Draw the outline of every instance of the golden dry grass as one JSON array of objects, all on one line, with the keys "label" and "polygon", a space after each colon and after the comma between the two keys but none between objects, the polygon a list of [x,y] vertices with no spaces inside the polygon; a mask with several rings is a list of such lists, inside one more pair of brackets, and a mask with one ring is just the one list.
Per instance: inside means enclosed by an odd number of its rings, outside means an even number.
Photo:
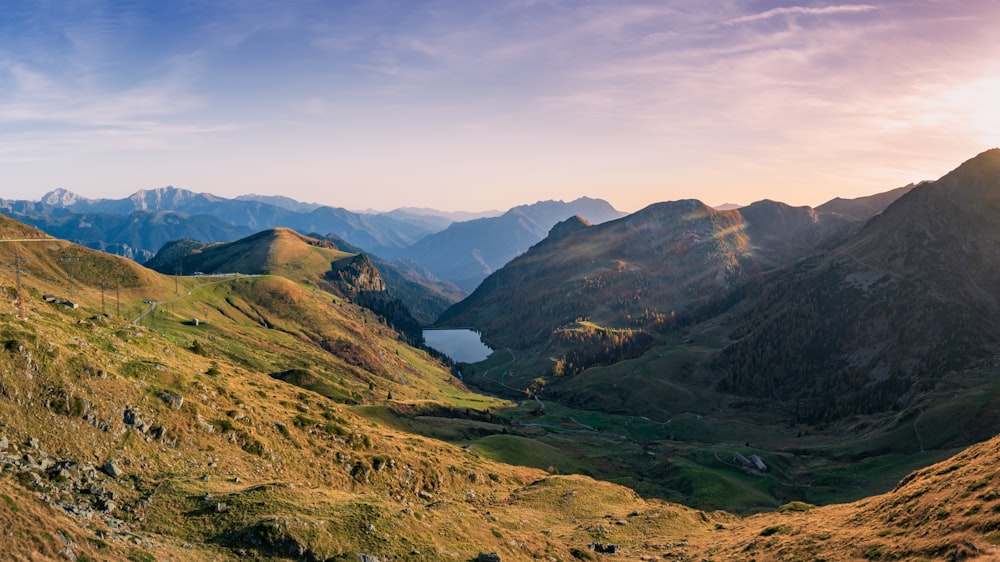
[{"label": "golden dry grass", "polygon": [[[376,554],[387,559],[469,560],[481,551],[497,551],[504,560],[567,560],[590,556],[590,542],[615,543],[623,549],[616,559],[759,560],[930,560],[994,555],[1000,524],[1000,479],[994,477],[1000,457],[1000,440],[995,439],[917,473],[892,492],[850,504],[740,518],[724,513],[705,513],[666,502],[644,500],[630,489],[580,476],[559,476],[493,461],[477,452],[405,431],[403,424],[391,423],[388,404],[419,410],[435,405],[485,409],[501,402],[470,393],[424,352],[408,347],[371,315],[329,295],[274,276],[214,282],[157,275],[127,261],[57,242],[20,245],[33,270],[24,280],[28,318],[17,318],[11,271],[0,273],[0,435],[8,440],[11,459],[44,451],[51,460],[76,462],[83,470],[114,460],[124,473],[116,479],[97,472],[86,478],[115,494],[114,510],[74,519],[56,504],[93,504],[90,494],[47,479],[37,483],[12,467],[0,476],[0,518],[10,559],[55,560],[70,542],[77,560],[221,560],[269,557],[300,559]],[[165,301],[196,288],[141,327],[129,324],[130,316],[101,316],[100,278],[68,273],[72,263],[116,272],[136,285],[118,289],[130,309],[139,309],[143,298]],[[269,376],[289,368],[305,368],[359,406]],[[71,280],[81,309],[42,302],[41,293],[67,291]],[[147,426],[165,428],[164,438],[155,438],[126,421],[125,411],[134,411]],[[351,345],[331,352],[321,342],[342,341]],[[4,235],[22,231],[2,222]],[[198,326],[183,323],[193,317],[208,321]],[[70,253],[78,256],[76,263],[58,259]]]}]

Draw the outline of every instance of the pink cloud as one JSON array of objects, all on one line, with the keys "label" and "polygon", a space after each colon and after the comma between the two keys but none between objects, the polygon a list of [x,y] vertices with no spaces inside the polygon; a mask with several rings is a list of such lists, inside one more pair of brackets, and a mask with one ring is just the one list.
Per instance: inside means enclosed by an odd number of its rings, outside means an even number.
[{"label": "pink cloud", "polygon": [[818,16],[835,14],[852,13],[860,13],[873,11],[879,9],[875,6],[871,5],[851,5],[838,5],[815,8],[796,6],[776,8],[762,12],[728,20],[724,23],[728,25],[734,25],[764,20],[779,16],[788,15],[814,15]]}]

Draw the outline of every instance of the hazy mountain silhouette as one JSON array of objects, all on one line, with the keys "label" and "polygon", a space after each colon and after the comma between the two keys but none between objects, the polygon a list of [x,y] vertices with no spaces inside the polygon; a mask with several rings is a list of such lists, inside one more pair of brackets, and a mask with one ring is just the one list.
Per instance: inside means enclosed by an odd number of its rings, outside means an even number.
[{"label": "hazy mountain silhouette", "polygon": [[92,248],[123,256],[141,263],[153,256],[156,250],[169,241],[186,237],[217,241],[227,241],[246,236],[253,232],[249,227],[232,225],[216,217],[204,215],[193,215],[172,211],[135,211],[125,215],[105,213],[65,213],[39,212],[25,209],[26,212],[9,213],[19,220],[42,230],[55,237],[65,239]]},{"label": "hazy mountain silhouette", "polygon": [[[260,197],[230,199],[168,186],[163,188],[140,190],[124,199],[86,199],[60,188],[47,194],[38,202],[12,201],[0,201],[0,207],[6,214],[20,220],[34,216],[74,214],[95,214],[128,215],[139,211],[148,212],[171,211],[194,216],[201,215],[214,217],[236,227],[244,227],[254,231],[284,226],[302,232],[317,232],[336,235],[370,252],[383,253],[409,245],[431,232],[427,227],[384,215],[364,215],[339,208],[322,206],[296,212],[285,207],[294,206],[288,198],[270,199],[278,205],[262,201]],[[139,239],[105,239],[104,242],[119,242],[151,252],[158,250],[160,245],[151,247],[138,245]],[[197,233],[185,233],[182,237],[198,238]],[[236,238],[228,237],[212,241],[230,241]]]},{"label": "hazy mountain silhouette", "polygon": [[571,216],[579,215],[594,223],[601,223],[625,215],[603,200],[586,198],[581,198],[570,202],[546,201],[515,207],[500,216],[454,223],[444,230],[427,236],[398,254],[424,266],[438,277],[450,281],[466,291],[472,291],[488,275],[544,238],[553,225]]}]

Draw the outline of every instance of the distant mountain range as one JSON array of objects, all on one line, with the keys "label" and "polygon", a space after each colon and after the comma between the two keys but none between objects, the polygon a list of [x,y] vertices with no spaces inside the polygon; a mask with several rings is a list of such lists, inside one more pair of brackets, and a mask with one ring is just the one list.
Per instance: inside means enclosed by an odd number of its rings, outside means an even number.
[{"label": "distant mountain range", "polygon": [[285,209],[297,213],[307,213],[322,207],[321,204],[301,202],[285,196],[269,195],[248,194],[234,197],[234,199],[244,201],[254,201]]},{"label": "distant mountain range", "polygon": [[[204,216],[213,217],[234,227],[248,228],[255,232],[269,228],[286,227],[302,232],[318,232],[334,234],[375,253],[383,253],[388,249],[405,247],[432,232],[427,228],[386,215],[364,215],[339,208],[302,204],[287,198],[254,196],[232,199],[170,187],[138,191],[129,197],[121,199],[86,199],[63,189],[57,189],[47,194],[38,202],[0,200],[0,208],[8,215],[39,227],[59,237],[58,224],[52,224],[51,217],[66,213],[90,215],[101,214],[127,216],[137,212],[173,212],[195,217]],[[96,239],[110,241],[95,234],[91,238],[78,239],[85,244]],[[159,247],[141,247],[145,252],[154,253]],[[128,240],[121,240],[132,247],[140,247]],[[208,239],[204,242],[227,240]]]},{"label": "distant mountain range", "polygon": [[365,252],[386,272],[387,281],[423,323],[431,324],[442,311],[468,293],[489,273],[543,238],[554,223],[578,213],[597,223],[623,215],[604,201],[584,198],[572,202],[548,201],[517,207],[505,213],[489,211],[481,213],[446,212],[423,208],[402,208],[383,213],[359,213],[276,196],[247,195],[231,199],[170,187],[138,191],[124,199],[87,199],[64,189],[53,190],[38,201],[0,200],[0,212],[63,239],[146,263],[169,241],[189,239],[205,243],[233,241],[267,229],[282,227],[335,241],[340,246],[350,246],[355,253]]},{"label": "distant mountain range", "polygon": [[125,257],[141,263],[151,258],[156,251],[149,248],[159,248],[168,242],[181,238],[195,238],[200,240],[227,241],[247,236],[256,231],[248,226],[236,226],[214,216],[189,214],[172,211],[134,211],[125,215],[105,213],[70,213],[53,210],[47,211],[9,212],[5,209],[0,209],[7,215],[40,229],[56,237],[76,242],[89,247]]},{"label": "distant mountain range", "polygon": [[403,207],[388,212],[370,211],[365,211],[364,214],[383,214],[404,221],[425,226],[434,233],[443,230],[453,223],[497,216],[502,215],[503,211],[468,212],[460,211],[454,212],[444,211],[428,208]]},{"label": "distant mountain range", "polygon": [[556,223],[577,214],[594,223],[600,223],[626,215],[603,200],[581,198],[568,203],[560,201],[546,201],[516,207],[497,217],[489,217],[454,223],[444,230],[427,236],[396,254],[421,264],[438,277],[450,281],[466,291],[472,291],[490,274],[543,239]]}]

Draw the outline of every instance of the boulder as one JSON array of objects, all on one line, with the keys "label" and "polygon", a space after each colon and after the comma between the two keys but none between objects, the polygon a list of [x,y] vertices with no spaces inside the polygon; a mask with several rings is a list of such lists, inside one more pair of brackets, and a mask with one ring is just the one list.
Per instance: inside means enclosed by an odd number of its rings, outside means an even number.
[{"label": "boulder", "polygon": [[169,405],[172,409],[176,410],[180,409],[183,404],[184,399],[182,395],[168,391],[164,391],[160,394],[160,398]]},{"label": "boulder", "polygon": [[107,475],[113,478],[119,478],[123,473],[116,463],[112,461],[109,461],[102,465],[100,470]]},{"label": "boulder", "polygon": [[123,416],[123,422],[127,425],[136,425],[140,420],[138,413],[136,410],[128,406],[124,411]]}]

